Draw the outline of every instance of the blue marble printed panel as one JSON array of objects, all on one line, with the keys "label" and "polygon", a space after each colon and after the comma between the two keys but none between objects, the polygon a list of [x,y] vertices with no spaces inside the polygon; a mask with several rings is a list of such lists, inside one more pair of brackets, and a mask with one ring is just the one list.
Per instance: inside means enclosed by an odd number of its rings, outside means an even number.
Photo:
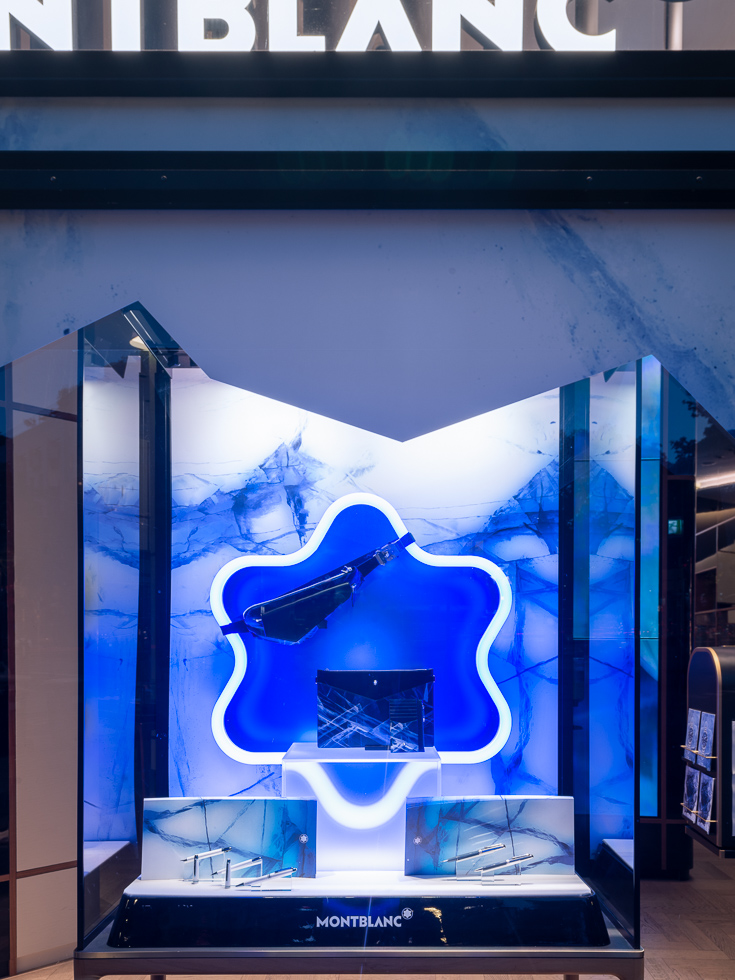
[{"label": "blue marble printed panel", "polygon": [[[434,719],[433,704],[426,685],[395,692],[383,698],[373,699],[324,683],[317,683],[317,742],[320,747],[359,747],[367,745],[383,745],[392,752],[416,752],[434,744]],[[391,716],[391,705],[395,702],[413,714],[413,719],[399,720]]]},{"label": "blue marble printed panel", "polygon": [[509,576],[514,592],[514,610],[491,650],[490,669],[511,709],[514,730],[502,753],[486,764],[443,767],[443,785],[448,793],[556,792],[557,749],[548,732],[557,730],[558,390],[402,443],[213,381],[196,369],[174,375],[172,398],[173,471],[174,475],[170,730],[171,792],[192,795],[280,793],[280,767],[235,763],[216,747],[209,722],[214,705],[232,672],[232,651],[209,612],[208,591],[215,574],[230,558],[248,554],[282,554],[296,551],[307,541],[327,507],[339,496],[359,490],[379,494],[394,505],[421,547],[434,554],[487,556]]},{"label": "blue marble printed panel", "polygon": [[[372,573],[348,602],[329,616],[324,628],[298,644],[287,645],[250,635],[233,645],[238,655],[234,685],[242,670],[245,676],[233,694],[231,686],[223,697],[221,726],[230,743],[223,741],[218,720],[215,725],[223,751],[236,758],[239,751],[284,753],[295,743],[316,742],[317,704],[314,678],[375,698],[388,693],[395,683],[409,688],[433,673],[436,743],[443,750],[461,753],[484,748],[500,730],[502,700],[487,685],[477,667],[478,651],[491,621],[499,631],[510,611],[510,600],[500,609],[500,572],[495,565],[482,570],[445,556],[439,565],[414,545]],[[240,560],[225,566],[216,593],[221,622],[239,620],[244,609],[266,597],[283,595],[331,569],[349,564],[356,554],[368,553],[404,530],[392,524],[389,507],[374,495],[342,498],[319,532],[319,547],[296,563],[241,566]],[[255,755],[254,761],[281,761],[278,755],[274,759]]]},{"label": "blue marble printed panel", "polygon": [[[570,874],[574,872],[574,803],[571,797],[499,797],[449,798],[426,800],[408,800],[406,810],[406,874],[443,875],[466,874],[520,855],[533,854],[533,858],[517,866],[521,873],[546,874]],[[503,848],[457,862],[450,859],[496,844],[503,844]],[[507,870],[499,869],[498,874],[517,874],[516,865]]]},{"label": "blue marble printed panel", "polygon": [[[229,558],[248,553],[273,554],[293,552],[307,540],[327,506],[338,496],[358,489],[379,493],[394,504],[421,546],[434,553],[488,556],[506,572],[514,593],[513,613],[490,651],[490,669],[511,709],[513,728],[507,745],[488,764],[443,767],[444,790],[455,794],[556,792],[557,729],[558,391],[539,396],[402,444],[214,381],[195,369],[175,374],[173,381],[174,524],[173,539],[170,728],[171,792],[183,795],[280,795],[280,767],[242,765],[226,757],[215,745],[210,726],[211,709],[231,674],[232,653],[210,613],[207,594],[214,575]],[[112,454],[102,441],[85,454],[85,531],[88,540],[87,635],[87,712],[90,717],[85,835],[125,839],[134,834],[131,743],[137,598],[137,467],[135,451]],[[629,593],[633,537],[626,426],[613,424],[622,396],[619,390],[609,404],[604,443],[598,440],[594,462],[601,470],[594,483],[595,600],[592,626],[599,642],[592,654],[598,664],[599,707],[608,716],[593,732],[599,746],[596,797],[618,836],[625,836],[630,793],[631,754]],[[133,385],[127,410],[109,410],[115,419],[133,415]],[[611,386],[599,384],[596,406],[604,406]],[[622,626],[616,647],[607,629],[617,620]]]},{"label": "blue marble printed panel", "polygon": [[[500,563],[510,581],[513,598],[513,629],[505,628],[491,650],[489,660],[490,669],[510,707],[513,727],[510,740],[491,762],[492,781],[482,786],[474,773],[454,780],[455,792],[542,793],[553,794],[556,790],[558,755],[555,739],[548,738],[548,731],[556,731],[558,699],[558,556],[559,478],[558,459],[553,459],[486,521],[481,531],[465,544],[465,552],[488,557]],[[445,789],[453,785],[445,780]]]},{"label": "blue marble printed panel", "polygon": [[636,372],[634,363],[590,378],[589,605],[589,662],[590,844],[593,855],[604,838],[633,839],[634,800],[635,650],[634,598],[636,434]]},{"label": "blue marble printed panel", "polygon": [[[196,853],[224,847],[232,848],[228,853],[201,860],[199,872],[200,880],[206,879],[225,866],[226,857],[234,864],[256,857],[263,857],[263,874],[294,865],[300,878],[315,876],[316,802],[307,800],[170,798],[145,800],[143,824],[142,879],[191,879],[194,863],[181,860]],[[232,872],[233,877],[253,877],[261,873],[258,865]]]},{"label": "blue marble printed panel", "polygon": [[109,367],[85,366],[84,386],[83,449],[84,619],[84,803],[83,807],[84,841],[128,841],[136,839],[133,767],[139,559],[138,389],[137,358],[131,356],[124,379]]}]

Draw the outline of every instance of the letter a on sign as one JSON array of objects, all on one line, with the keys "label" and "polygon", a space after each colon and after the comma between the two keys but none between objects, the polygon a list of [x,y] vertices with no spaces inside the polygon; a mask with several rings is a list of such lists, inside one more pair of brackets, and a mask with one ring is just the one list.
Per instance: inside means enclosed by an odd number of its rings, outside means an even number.
[{"label": "letter a on sign", "polygon": [[337,47],[336,51],[347,51],[362,52],[366,50],[379,25],[392,51],[420,51],[421,47],[408,19],[400,0],[357,0]]},{"label": "letter a on sign", "polygon": [[35,0],[0,0],[0,50],[10,50],[11,42],[10,17],[14,18],[28,31],[35,35],[45,44],[55,50],[73,50],[72,33],[72,11],[71,0],[44,0],[43,4]]},{"label": "letter a on sign", "polygon": [[488,0],[432,0],[432,51],[461,51],[462,24],[463,20],[499,49],[518,51],[523,49],[523,0],[497,0],[493,3]]}]

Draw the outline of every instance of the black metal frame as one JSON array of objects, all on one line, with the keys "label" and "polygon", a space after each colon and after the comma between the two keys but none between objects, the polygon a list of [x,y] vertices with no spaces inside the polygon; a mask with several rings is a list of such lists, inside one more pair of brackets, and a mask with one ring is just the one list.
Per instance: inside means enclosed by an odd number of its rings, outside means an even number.
[{"label": "black metal frame", "polygon": [[622,980],[644,980],[644,953],[642,949],[633,949],[611,926],[611,944],[603,948],[473,948],[451,949],[444,947],[387,949],[321,948],[177,949],[158,949],[112,950],[106,944],[106,933],[102,932],[83,949],[78,949],[74,955],[74,980],[97,980],[108,975],[148,975],[154,980],[164,980],[168,975],[245,974],[254,975],[373,974],[436,974],[495,975],[562,974],[567,980],[578,979],[581,974],[602,974],[615,976]]},{"label": "black metal frame", "polygon": [[[659,675],[662,680],[659,691],[659,770],[658,774],[659,804],[658,815],[641,817],[637,829],[638,862],[636,866],[644,878],[687,880],[692,864],[692,850],[686,825],[681,813],[681,788],[684,783],[684,763],[681,750],[686,728],[686,673],[692,646],[692,605],[695,522],[695,469],[694,456],[688,461],[678,459],[672,449],[679,440],[695,446],[695,415],[679,410],[691,396],[666,370],[662,369],[661,423],[660,596]],[[684,534],[667,534],[669,519],[683,521]]]},{"label": "black metal frame", "polygon": [[213,209],[263,208],[310,209],[373,208],[391,209],[576,208],[730,208],[735,206],[735,152],[541,151],[322,151],[12,151],[0,155],[0,208]]},{"label": "black metal frame", "polygon": [[136,663],[135,778],[136,823],[138,840],[142,839],[144,798],[169,795],[169,771],[168,714],[171,607],[170,596],[171,554],[171,502],[170,377],[154,353],[146,351],[141,353],[141,369],[139,381],[140,477],[140,552],[137,655]]},{"label": "black metal frame", "polygon": [[559,676],[558,704],[559,716],[559,794],[575,797],[575,868],[585,879],[590,872],[589,687],[589,497],[590,471],[589,436],[590,381],[585,379],[560,388],[559,463],[559,618],[558,622]]},{"label": "black metal frame", "polygon": [[735,97],[735,51],[499,52],[415,52],[323,53],[142,51],[136,52],[35,50],[0,52],[0,96],[273,97],[418,97],[422,98],[575,97]]}]

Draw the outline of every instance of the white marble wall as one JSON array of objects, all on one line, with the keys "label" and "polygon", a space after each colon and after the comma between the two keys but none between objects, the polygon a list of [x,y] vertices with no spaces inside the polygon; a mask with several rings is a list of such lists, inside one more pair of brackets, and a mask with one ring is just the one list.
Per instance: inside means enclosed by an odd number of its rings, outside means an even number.
[{"label": "white marble wall", "polygon": [[345,212],[38,212],[0,214],[0,248],[7,259],[0,271],[0,290],[5,297],[0,359],[10,358],[139,299],[213,378],[398,439],[407,439],[652,353],[727,428],[735,428],[735,346],[730,342],[735,289],[729,258],[735,247],[735,216],[730,212],[585,211]]}]

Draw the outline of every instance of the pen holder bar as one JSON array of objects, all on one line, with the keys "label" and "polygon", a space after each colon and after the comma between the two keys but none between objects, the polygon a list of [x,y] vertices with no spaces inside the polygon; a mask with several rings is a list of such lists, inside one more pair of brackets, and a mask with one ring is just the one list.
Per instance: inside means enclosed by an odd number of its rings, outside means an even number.
[{"label": "pen holder bar", "polygon": [[285,877],[293,875],[296,871],[296,867],[291,867],[289,868],[283,869],[260,876],[249,879],[246,879],[238,883],[237,887],[251,886],[271,879]]},{"label": "pen holder bar", "polygon": [[479,869],[479,874],[481,879],[485,874],[495,873],[505,868],[515,867],[520,874],[520,868],[518,867],[521,863],[532,859],[534,855],[530,853],[518,856],[496,864],[490,865],[485,868]]},{"label": "pen holder bar", "polygon": [[204,852],[199,852],[187,857],[181,859],[182,863],[186,863],[192,861],[200,860],[228,852],[233,848],[229,847],[223,847],[221,848],[214,849]]},{"label": "pen holder bar", "polygon": [[476,858],[490,852],[501,849],[504,849],[506,845],[502,843],[495,843],[471,852],[467,852],[456,856],[445,859],[442,864],[455,863],[455,876],[459,871],[458,866],[460,862]]},{"label": "pen holder bar", "polygon": [[[262,867],[263,857],[251,859],[233,864],[230,865],[230,871],[234,871],[242,868],[249,867],[260,864]],[[225,872],[226,868],[222,868],[213,872],[214,876]]]},{"label": "pen holder bar", "polygon": [[480,856],[486,853],[505,848],[506,844],[498,843],[479,849],[475,852],[464,854],[452,859],[448,859],[443,863],[448,863],[453,860],[456,863]]},{"label": "pen holder bar", "polygon": [[698,756],[704,759],[712,760],[717,758],[717,755],[709,755],[696,749],[688,747],[686,744],[682,744],[680,747],[692,753],[693,755]]}]

